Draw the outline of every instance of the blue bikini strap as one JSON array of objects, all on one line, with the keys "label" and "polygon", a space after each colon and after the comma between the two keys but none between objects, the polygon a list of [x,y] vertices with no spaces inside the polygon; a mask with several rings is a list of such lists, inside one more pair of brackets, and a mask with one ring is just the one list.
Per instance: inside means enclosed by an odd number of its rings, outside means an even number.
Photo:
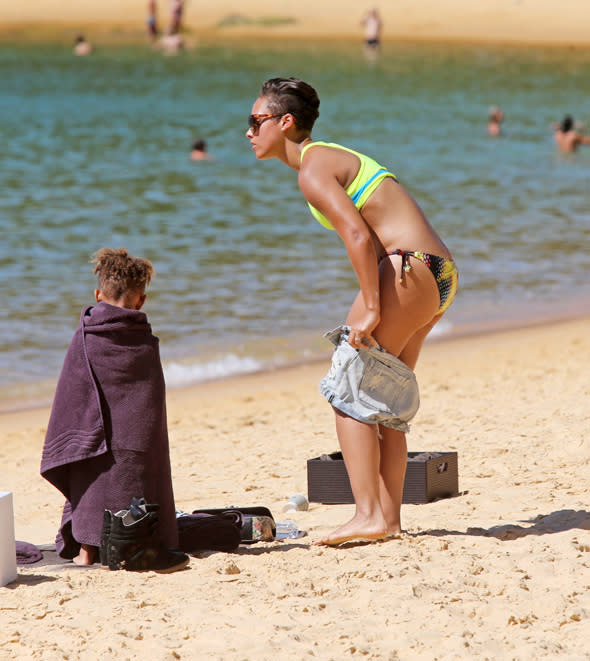
[{"label": "blue bikini strap", "polygon": [[351,198],[354,204],[359,200],[363,193],[366,189],[375,179],[383,174],[389,172],[385,168],[381,168],[367,181],[365,183]]}]

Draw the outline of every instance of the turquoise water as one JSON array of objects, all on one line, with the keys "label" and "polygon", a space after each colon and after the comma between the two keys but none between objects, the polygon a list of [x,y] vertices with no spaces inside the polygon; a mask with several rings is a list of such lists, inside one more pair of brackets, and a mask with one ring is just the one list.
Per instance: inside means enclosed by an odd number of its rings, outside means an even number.
[{"label": "turquoise water", "polygon": [[[91,303],[95,283],[88,257],[98,248],[125,246],[131,253],[152,259],[157,272],[145,309],[161,342],[168,383],[174,385],[305,359],[329,350],[320,333],[340,323],[354,294],[355,280],[339,238],[313,221],[296,186],[296,174],[278,161],[258,163],[245,140],[246,118],[263,80],[278,74],[306,78],[320,91],[321,115],[313,135],[368,152],[392,170],[413,193],[454,254],[461,273],[460,295],[437,329],[439,336],[470,327],[590,312],[590,146],[567,158],[554,153],[551,124],[569,112],[590,127],[590,50],[389,44],[376,64],[365,62],[358,44],[301,44],[257,47],[201,47],[177,57],[165,57],[140,46],[101,50],[89,58],[75,58],[62,47],[0,47],[0,185],[0,278],[3,312],[0,322],[0,393],[5,401],[46,396],[54,384],[82,307]],[[486,137],[487,108],[495,103],[506,110],[505,135],[497,140]],[[194,163],[187,156],[195,136],[205,136],[215,161]]]}]

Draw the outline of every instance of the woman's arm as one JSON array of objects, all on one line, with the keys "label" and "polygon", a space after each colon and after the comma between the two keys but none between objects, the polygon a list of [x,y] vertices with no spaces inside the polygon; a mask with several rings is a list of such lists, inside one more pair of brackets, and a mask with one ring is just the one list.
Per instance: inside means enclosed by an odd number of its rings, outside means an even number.
[{"label": "woman's arm", "polygon": [[365,314],[355,322],[349,340],[353,346],[361,343],[363,339],[372,344],[376,344],[371,335],[380,320],[379,276],[377,258],[373,239],[369,227],[347,194],[340,180],[346,177],[346,167],[340,166],[338,157],[316,147],[316,153],[307,154],[299,173],[299,186],[306,200],[328,219],[345,244],[348,256],[357,277],[364,302]]}]

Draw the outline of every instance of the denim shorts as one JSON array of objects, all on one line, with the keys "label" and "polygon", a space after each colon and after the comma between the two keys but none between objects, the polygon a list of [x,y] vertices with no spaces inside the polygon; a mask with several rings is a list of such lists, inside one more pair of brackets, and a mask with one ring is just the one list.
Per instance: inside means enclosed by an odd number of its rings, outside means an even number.
[{"label": "denim shorts", "polygon": [[403,362],[381,348],[373,347],[353,348],[348,341],[349,326],[341,326],[324,334],[336,347],[333,353],[331,367],[327,375],[320,381],[320,392],[324,395],[331,405],[343,413],[363,423],[381,425],[404,432],[410,431],[408,423],[415,415],[419,407],[419,390],[414,372]]}]

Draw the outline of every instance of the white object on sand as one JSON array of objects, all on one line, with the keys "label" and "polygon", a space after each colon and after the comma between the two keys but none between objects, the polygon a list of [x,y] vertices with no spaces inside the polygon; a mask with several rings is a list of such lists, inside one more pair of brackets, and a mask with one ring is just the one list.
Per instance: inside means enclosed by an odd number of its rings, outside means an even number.
[{"label": "white object on sand", "polygon": [[17,576],[16,553],[16,547],[14,529],[13,504],[11,492],[0,492],[0,531],[2,531],[0,535],[0,586],[4,586],[16,580]]}]

